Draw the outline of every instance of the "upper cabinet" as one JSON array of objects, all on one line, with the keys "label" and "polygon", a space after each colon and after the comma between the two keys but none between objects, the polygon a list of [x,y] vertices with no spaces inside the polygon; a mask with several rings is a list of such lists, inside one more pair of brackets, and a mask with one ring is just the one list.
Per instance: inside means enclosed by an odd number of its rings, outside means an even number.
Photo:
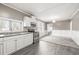
[{"label": "upper cabinet", "polygon": [[36,21],[35,17],[29,17],[25,16],[24,19],[24,27],[31,27],[31,23],[36,23]]},{"label": "upper cabinet", "polygon": [[30,22],[33,20],[31,18],[26,16],[25,18],[24,16],[24,27],[30,27],[31,26]]}]

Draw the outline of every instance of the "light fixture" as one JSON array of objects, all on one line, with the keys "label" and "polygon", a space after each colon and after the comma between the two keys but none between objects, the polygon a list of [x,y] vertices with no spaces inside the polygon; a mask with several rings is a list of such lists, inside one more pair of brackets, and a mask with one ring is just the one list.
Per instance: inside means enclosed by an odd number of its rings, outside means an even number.
[{"label": "light fixture", "polygon": [[52,22],[55,23],[57,21],[53,20]]}]

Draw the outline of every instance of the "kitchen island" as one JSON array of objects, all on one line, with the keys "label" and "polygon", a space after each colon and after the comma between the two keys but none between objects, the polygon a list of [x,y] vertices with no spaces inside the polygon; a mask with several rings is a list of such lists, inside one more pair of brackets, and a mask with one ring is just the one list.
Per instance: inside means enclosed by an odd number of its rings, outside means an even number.
[{"label": "kitchen island", "polygon": [[0,33],[0,55],[6,55],[11,54],[19,50],[32,44],[33,42],[33,33],[29,32],[12,32],[8,33]]}]

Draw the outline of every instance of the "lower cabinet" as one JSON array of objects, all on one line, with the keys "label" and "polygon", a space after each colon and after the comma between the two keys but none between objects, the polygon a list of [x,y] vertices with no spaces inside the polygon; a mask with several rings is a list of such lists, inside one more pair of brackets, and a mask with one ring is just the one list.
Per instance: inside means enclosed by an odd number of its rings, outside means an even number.
[{"label": "lower cabinet", "polygon": [[24,35],[17,37],[20,39],[17,39],[17,50],[21,49],[22,48],[26,47],[31,44],[33,43],[33,34],[26,34],[28,35]]},{"label": "lower cabinet", "polygon": [[33,43],[33,34],[31,32],[30,34],[20,35],[8,37],[4,37],[3,39],[5,40],[1,42],[3,43],[0,43],[0,55],[3,55],[1,54],[5,55],[10,54],[18,50],[28,46],[29,45]]},{"label": "lower cabinet", "polygon": [[0,55],[3,55],[3,44],[0,43]]},{"label": "lower cabinet", "polygon": [[6,39],[5,37],[6,41],[4,41],[4,52],[5,56],[7,54],[9,54],[15,51],[16,49],[16,42],[14,37],[6,37]]},{"label": "lower cabinet", "polygon": [[[19,36],[17,38],[17,50],[22,49],[24,47],[23,44],[24,46],[23,41],[24,43],[23,35]],[[27,35],[26,34],[26,36],[27,36]],[[19,39],[18,40],[18,38],[19,38]]]},{"label": "lower cabinet", "polygon": [[33,43],[33,34],[29,34],[26,36],[24,34],[23,38],[24,40],[23,43],[24,48],[25,47]]}]

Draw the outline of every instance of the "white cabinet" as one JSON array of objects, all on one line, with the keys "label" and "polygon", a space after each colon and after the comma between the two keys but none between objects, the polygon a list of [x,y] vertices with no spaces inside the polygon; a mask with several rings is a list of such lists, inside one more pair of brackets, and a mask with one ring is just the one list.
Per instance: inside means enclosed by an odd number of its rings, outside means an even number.
[{"label": "white cabinet", "polygon": [[3,38],[0,38],[0,55],[4,54],[3,53]]},{"label": "white cabinet", "polygon": [[3,39],[7,39],[4,41],[4,54],[9,54],[15,51],[16,47],[16,46],[15,42],[16,43],[15,39],[17,38],[13,37],[6,37]]},{"label": "white cabinet", "polygon": [[0,37],[0,55],[4,54],[5,55],[10,54],[18,50],[28,46],[29,45],[33,43],[33,33],[27,33],[29,34],[25,34],[13,36],[9,37],[4,37],[2,40]]},{"label": "white cabinet", "polygon": [[45,27],[45,23],[38,21],[37,22],[37,30],[39,33],[39,37],[41,37],[45,35],[46,34]]},{"label": "white cabinet", "polygon": [[30,17],[29,17],[24,17],[24,25],[25,27],[28,26],[32,26],[30,25],[31,19]]},{"label": "white cabinet", "polygon": [[29,34],[28,33],[26,37],[25,34],[23,37],[24,39],[23,43],[24,47],[25,47],[33,43],[33,33]]},{"label": "white cabinet", "polygon": [[33,17],[29,17],[25,16],[23,20],[24,20],[24,26],[27,27],[31,26],[31,22],[37,23],[37,22],[36,18],[32,16]]},{"label": "white cabinet", "polygon": [[0,43],[0,55],[4,54],[3,53],[3,44]]},{"label": "white cabinet", "polygon": [[28,39],[27,41],[28,43],[27,42],[28,45],[32,43],[33,43],[33,33],[27,35]]},{"label": "white cabinet", "polygon": [[[17,50],[18,50],[24,47],[23,44],[23,39],[24,41],[23,36],[24,35],[19,35],[21,36],[17,36]],[[27,36],[27,35],[26,34],[26,36]]]},{"label": "white cabinet", "polygon": [[28,33],[26,37],[26,35],[23,35],[22,39],[23,37],[23,47],[26,47],[27,46],[29,42],[28,41]]},{"label": "white cabinet", "polygon": [[21,49],[22,48],[26,47],[31,44],[33,43],[33,34],[31,34],[33,33],[29,34],[18,36],[19,39],[17,39],[17,50]]}]

